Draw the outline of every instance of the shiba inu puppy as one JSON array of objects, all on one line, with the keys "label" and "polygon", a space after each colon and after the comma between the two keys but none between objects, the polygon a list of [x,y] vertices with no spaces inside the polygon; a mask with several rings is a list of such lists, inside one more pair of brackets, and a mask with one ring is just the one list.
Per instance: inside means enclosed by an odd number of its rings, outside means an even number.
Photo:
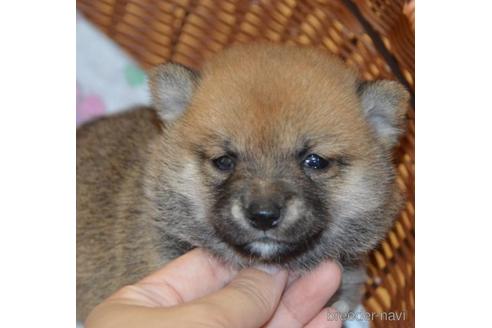
[{"label": "shiba inu puppy", "polygon": [[361,262],[364,257],[385,235],[400,207],[401,202],[391,161],[391,151],[402,132],[408,94],[398,83],[390,81],[363,82],[338,59],[318,50],[288,46],[258,44],[232,47],[208,61],[199,73],[175,64],[160,65],[152,72],[150,82],[154,108],[142,108],[89,123],[77,130],[77,311],[79,319],[84,319],[90,309],[122,285],[133,282],[194,247],[204,247],[223,260],[240,267],[261,263],[279,265],[295,272],[309,270],[325,259],[336,259],[344,268],[343,284],[335,300],[342,311],[347,311],[360,301],[359,287],[365,281]]}]

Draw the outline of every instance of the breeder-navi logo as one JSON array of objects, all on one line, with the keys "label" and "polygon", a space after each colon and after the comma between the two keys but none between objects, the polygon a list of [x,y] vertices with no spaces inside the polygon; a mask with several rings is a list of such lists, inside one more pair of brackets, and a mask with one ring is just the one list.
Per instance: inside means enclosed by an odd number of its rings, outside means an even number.
[{"label": "breeder-navi logo", "polygon": [[399,312],[368,312],[358,311],[356,312],[348,312],[344,313],[336,312],[328,312],[327,317],[328,321],[343,321],[347,320],[358,321],[371,321],[377,319],[385,321],[403,321],[407,319],[406,313],[405,311]]}]

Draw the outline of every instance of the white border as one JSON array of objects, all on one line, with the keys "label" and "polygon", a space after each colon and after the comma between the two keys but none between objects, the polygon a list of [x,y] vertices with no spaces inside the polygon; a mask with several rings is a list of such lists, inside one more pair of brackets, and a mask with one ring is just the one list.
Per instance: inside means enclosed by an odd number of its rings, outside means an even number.
[{"label": "white border", "polygon": [[417,51],[416,56],[416,219],[416,317],[417,327],[485,327],[491,324],[489,318],[492,273],[490,252],[492,239],[491,145],[492,115],[491,94],[492,60],[491,35],[492,9],[489,1],[417,1],[416,6]]},{"label": "white border", "polygon": [[75,1],[9,1],[3,3],[0,12],[0,102],[0,262],[1,300],[0,327],[69,327],[75,325],[75,62]]}]

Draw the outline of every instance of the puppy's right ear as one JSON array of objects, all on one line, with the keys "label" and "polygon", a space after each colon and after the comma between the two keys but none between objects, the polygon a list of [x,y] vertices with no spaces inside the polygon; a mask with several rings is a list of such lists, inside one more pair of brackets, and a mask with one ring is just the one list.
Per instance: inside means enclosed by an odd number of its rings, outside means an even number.
[{"label": "puppy's right ear", "polygon": [[172,63],[158,65],[150,71],[149,78],[149,85],[151,93],[153,105],[161,118],[166,122],[172,122],[181,116],[184,112],[189,104],[193,93],[198,83],[199,77],[198,73],[181,65]]}]

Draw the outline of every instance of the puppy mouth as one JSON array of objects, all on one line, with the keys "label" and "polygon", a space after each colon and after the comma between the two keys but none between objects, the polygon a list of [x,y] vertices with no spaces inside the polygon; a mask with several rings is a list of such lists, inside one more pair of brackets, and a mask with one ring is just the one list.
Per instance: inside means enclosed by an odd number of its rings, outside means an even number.
[{"label": "puppy mouth", "polygon": [[277,239],[279,238],[272,237],[265,235],[265,236],[254,239],[248,242],[241,245],[241,246],[245,246],[252,243],[268,243],[283,244],[287,245],[292,244],[296,244],[285,240]]},{"label": "puppy mouth", "polygon": [[282,241],[267,237],[263,237],[241,244],[233,245],[236,250],[241,254],[246,256],[260,259],[267,260],[288,252],[294,248],[294,244],[288,242]]},{"label": "puppy mouth", "polygon": [[255,259],[261,262],[280,264],[284,263],[306,252],[312,248],[323,232],[319,232],[309,238],[295,242],[287,241],[265,236],[265,237],[258,238],[241,244],[232,244],[232,245],[236,252],[250,259]]}]

